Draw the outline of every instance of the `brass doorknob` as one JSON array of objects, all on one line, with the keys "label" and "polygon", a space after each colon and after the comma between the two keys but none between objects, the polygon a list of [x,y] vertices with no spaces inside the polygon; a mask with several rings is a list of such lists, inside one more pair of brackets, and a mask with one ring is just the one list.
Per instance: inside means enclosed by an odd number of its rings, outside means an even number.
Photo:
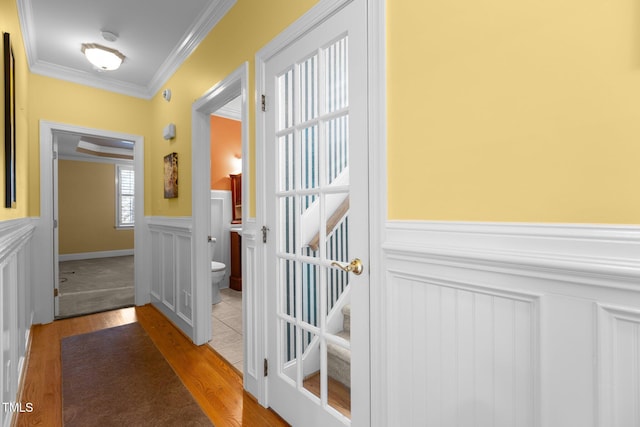
[{"label": "brass doorknob", "polygon": [[363,270],[363,265],[360,259],[358,258],[354,258],[347,266],[339,264],[341,263],[336,262],[332,262],[331,265],[336,267],[346,272],[351,272],[355,274],[355,275],[359,275],[362,274]]}]

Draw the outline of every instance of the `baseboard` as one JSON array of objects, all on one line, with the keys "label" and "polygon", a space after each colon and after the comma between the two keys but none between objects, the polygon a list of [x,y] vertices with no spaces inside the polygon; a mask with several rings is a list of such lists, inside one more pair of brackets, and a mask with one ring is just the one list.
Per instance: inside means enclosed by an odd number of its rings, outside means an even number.
[{"label": "baseboard", "polygon": [[59,262],[90,259],[105,258],[125,256],[134,255],[134,249],[127,249],[123,250],[103,251],[81,253],[69,254],[59,254]]}]

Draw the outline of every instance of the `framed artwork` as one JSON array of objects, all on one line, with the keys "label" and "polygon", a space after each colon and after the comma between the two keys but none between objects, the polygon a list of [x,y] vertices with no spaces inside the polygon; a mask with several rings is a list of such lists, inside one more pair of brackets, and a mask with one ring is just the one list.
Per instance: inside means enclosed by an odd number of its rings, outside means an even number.
[{"label": "framed artwork", "polygon": [[171,153],[164,157],[164,198],[168,199],[171,198],[178,198],[178,154],[174,152],[175,153]]},{"label": "framed artwork", "polygon": [[9,33],[3,33],[3,40],[4,72],[4,101],[5,139],[4,143],[5,185],[5,208],[16,207],[16,144],[15,91],[15,62]]}]

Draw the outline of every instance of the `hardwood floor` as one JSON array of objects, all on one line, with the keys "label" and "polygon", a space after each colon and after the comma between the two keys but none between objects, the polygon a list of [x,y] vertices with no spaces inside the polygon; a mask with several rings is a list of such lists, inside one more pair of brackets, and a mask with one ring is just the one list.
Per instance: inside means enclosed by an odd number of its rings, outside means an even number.
[{"label": "hardwood floor", "polygon": [[211,350],[207,345],[195,346],[151,305],[140,306],[56,321],[45,325],[33,325],[31,332],[31,350],[22,391],[21,402],[33,404],[33,412],[18,414],[16,426],[62,426],[60,341],[63,337],[85,333],[138,321],[216,427],[233,426],[287,426],[288,424],[272,411],[264,408],[243,390],[241,378],[233,368]]}]

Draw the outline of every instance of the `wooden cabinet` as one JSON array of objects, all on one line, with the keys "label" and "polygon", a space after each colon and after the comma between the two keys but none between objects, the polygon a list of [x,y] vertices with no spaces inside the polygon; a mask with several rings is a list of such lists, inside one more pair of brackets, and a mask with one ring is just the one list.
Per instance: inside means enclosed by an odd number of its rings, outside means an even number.
[{"label": "wooden cabinet", "polygon": [[231,289],[238,291],[242,291],[242,253],[241,234],[235,231],[230,231],[230,242],[231,268],[229,285]]}]

